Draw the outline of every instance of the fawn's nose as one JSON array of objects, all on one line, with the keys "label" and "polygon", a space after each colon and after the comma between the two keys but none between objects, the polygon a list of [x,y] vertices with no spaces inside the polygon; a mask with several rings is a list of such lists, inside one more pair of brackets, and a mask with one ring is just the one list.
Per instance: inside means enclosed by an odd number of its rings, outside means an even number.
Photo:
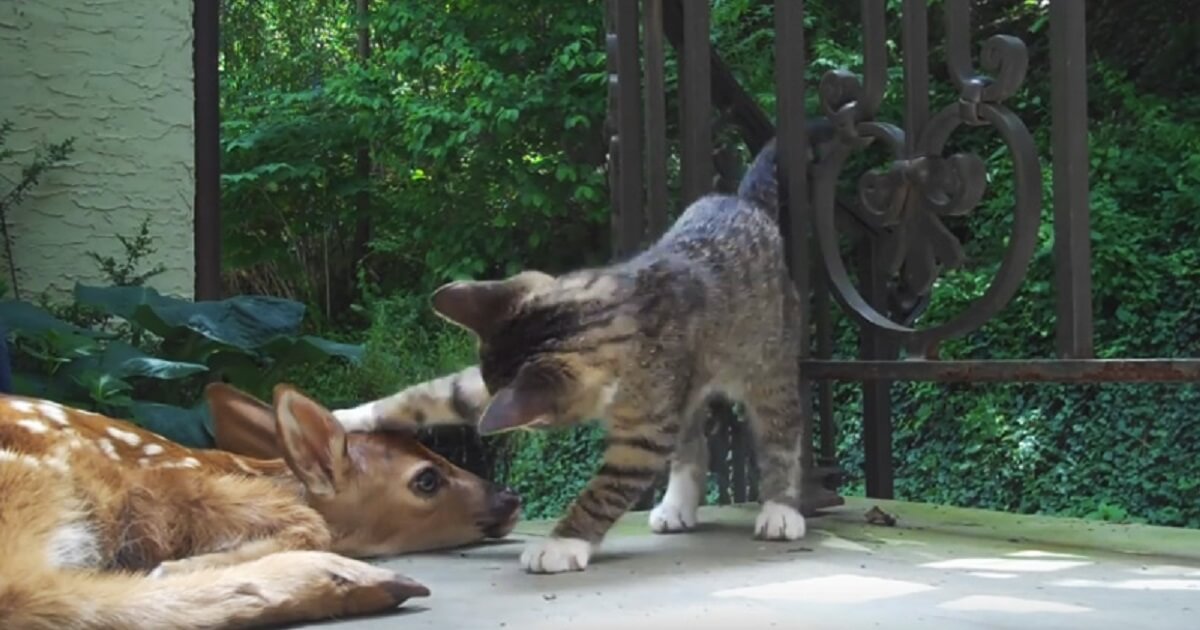
[{"label": "fawn's nose", "polygon": [[492,496],[490,502],[490,511],[495,515],[502,517],[509,516],[521,508],[521,499],[519,495],[511,489],[506,486],[495,491]]},{"label": "fawn's nose", "polygon": [[491,522],[484,530],[485,535],[491,538],[502,538],[512,531],[520,515],[521,500],[519,495],[509,488],[495,487],[488,500],[488,510]]}]

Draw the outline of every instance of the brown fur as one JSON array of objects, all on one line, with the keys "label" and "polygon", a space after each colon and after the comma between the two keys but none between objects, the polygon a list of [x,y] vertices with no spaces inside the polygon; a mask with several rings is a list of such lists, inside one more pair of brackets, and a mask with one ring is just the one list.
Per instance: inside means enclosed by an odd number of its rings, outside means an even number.
[{"label": "brown fur", "polygon": [[[410,437],[397,434],[346,435],[323,407],[288,386],[277,387],[274,408],[224,385],[213,385],[206,391],[214,416],[218,445],[235,452],[280,453],[285,459],[259,459],[232,452],[188,449],[128,423],[34,399],[0,396],[0,628],[188,628],[253,627],[386,610],[429,591],[409,578],[348,558],[397,553],[459,545],[509,532],[518,514],[517,497],[439,458]],[[441,480],[436,486],[417,483],[423,475]]]},{"label": "brown fur", "polygon": [[661,533],[692,528],[707,469],[701,406],[717,394],[745,403],[747,420],[756,442],[764,505],[755,529],[762,538],[792,540],[804,534],[800,505],[802,439],[798,369],[800,315],[796,291],[787,273],[782,238],[772,217],[778,212],[774,142],[759,154],[735,196],[710,195],[694,202],[658,242],[629,261],[554,277],[530,270],[504,280],[451,283],[433,294],[433,307],[441,316],[473,332],[479,338],[479,366],[430,383],[414,386],[393,396],[334,414],[344,426],[352,429],[474,420],[482,433],[545,425],[568,425],[596,417],[607,420],[609,439],[601,468],[555,528],[551,540],[531,545],[521,562],[533,572],[581,570],[609,527],[643,494],[670,459],[672,472],[665,497],[651,517],[651,526]]}]

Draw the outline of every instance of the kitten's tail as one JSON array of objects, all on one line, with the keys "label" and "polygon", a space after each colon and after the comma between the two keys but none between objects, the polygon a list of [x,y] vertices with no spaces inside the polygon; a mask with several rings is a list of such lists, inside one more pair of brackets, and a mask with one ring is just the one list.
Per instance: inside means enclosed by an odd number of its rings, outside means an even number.
[{"label": "kitten's tail", "polygon": [[738,197],[757,206],[773,215],[777,214],[779,210],[776,141],[773,137],[762,148],[743,177],[739,185],[737,193]]},{"label": "kitten's tail", "polygon": [[[738,197],[758,206],[773,215],[777,215],[779,210],[779,180],[777,169],[778,164],[776,139],[774,137],[764,145],[743,177],[737,192]],[[809,147],[807,158],[809,162],[815,161],[816,153],[815,149],[834,139],[834,128],[826,117],[813,117],[806,122],[807,136]]]}]

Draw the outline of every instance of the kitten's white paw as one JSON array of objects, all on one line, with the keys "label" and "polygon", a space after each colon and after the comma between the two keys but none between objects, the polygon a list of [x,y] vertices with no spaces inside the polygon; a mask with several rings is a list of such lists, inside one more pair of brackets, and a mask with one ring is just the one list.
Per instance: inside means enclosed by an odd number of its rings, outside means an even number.
[{"label": "kitten's white paw", "polygon": [[549,538],[528,543],[520,559],[522,568],[531,573],[561,573],[569,571],[582,571],[587,567],[593,547],[588,541],[572,538]]},{"label": "kitten's white paw", "polygon": [[697,506],[688,507],[679,505],[673,502],[664,501],[652,510],[649,517],[649,525],[654,533],[670,533],[690,531],[697,525]]},{"label": "kitten's white paw", "polygon": [[354,408],[335,410],[331,413],[345,431],[350,432],[370,431],[375,428],[376,422],[372,405],[368,404],[364,404]]},{"label": "kitten's white paw", "polygon": [[803,537],[806,531],[805,518],[794,508],[784,504],[771,501],[766,501],[756,519],[755,536],[762,539],[769,540],[793,541]]}]

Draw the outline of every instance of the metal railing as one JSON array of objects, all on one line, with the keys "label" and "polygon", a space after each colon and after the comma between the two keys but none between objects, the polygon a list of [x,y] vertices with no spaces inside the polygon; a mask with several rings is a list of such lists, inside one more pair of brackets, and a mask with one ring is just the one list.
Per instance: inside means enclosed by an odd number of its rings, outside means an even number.
[{"label": "metal railing", "polygon": [[[806,511],[839,503],[832,381],[857,381],[863,388],[865,479],[868,496],[890,498],[893,493],[891,386],[892,381],[1029,382],[1200,382],[1200,359],[1096,359],[1093,347],[1084,1],[1049,1],[1052,169],[1056,353],[1053,358],[1022,360],[939,360],[938,348],[945,341],[974,331],[994,317],[1022,286],[1037,244],[1043,194],[1042,159],[1024,122],[1004,103],[1021,88],[1030,58],[1021,39],[997,34],[980,43],[980,68],[973,65],[970,0],[942,1],[947,71],[958,97],[952,105],[930,111],[929,11],[925,0],[902,0],[900,48],[903,60],[904,120],[895,123],[877,118],[888,81],[885,0],[861,0],[864,63],[860,76],[842,69],[825,73],[817,87],[821,112],[835,130],[810,168],[806,111],[804,1],[775,0],[777,129],[741,88],[710,45],[710,6],[701,0],[608,0],[610,174],[614,254],[624,256],[660,234],[667,224],[667,122],[664,92],[664,40],[675,46],[679,60],[679,114],[682,205],[713,189],[713,106],[729,111],[752,153],[774,134],[779,140],[781,181],[787,203],[779,219],[788,247],[790,268],[813,329],[805,326],[800,387],[810,428],[815,413],[820,435],[817,461],[804,461],[816,486],[806,489]],[[989,128],[1004,142],[1013,164],[1012,229],[998,270],[984,294],[951,320],[927,327],[912,325],[941,272],[964,262],[963,247],[942,219],[971,213],[986,191],[984,161],[973,152],[946,153],[947,142],[963,127]],[[723,501],[753,500],[756,480],[747,441],[736,424],[718,418],[713,461]],[[856,199],[844,200],[835,193],[848,161],[869,145],[889,151],[889,165],[868,171],[859,179]],[[834,301],[858,326],[860,345],[857,360],[832,360]],[[849,268],[839,248],[839,227],[848,213],[869,241]]]}]

